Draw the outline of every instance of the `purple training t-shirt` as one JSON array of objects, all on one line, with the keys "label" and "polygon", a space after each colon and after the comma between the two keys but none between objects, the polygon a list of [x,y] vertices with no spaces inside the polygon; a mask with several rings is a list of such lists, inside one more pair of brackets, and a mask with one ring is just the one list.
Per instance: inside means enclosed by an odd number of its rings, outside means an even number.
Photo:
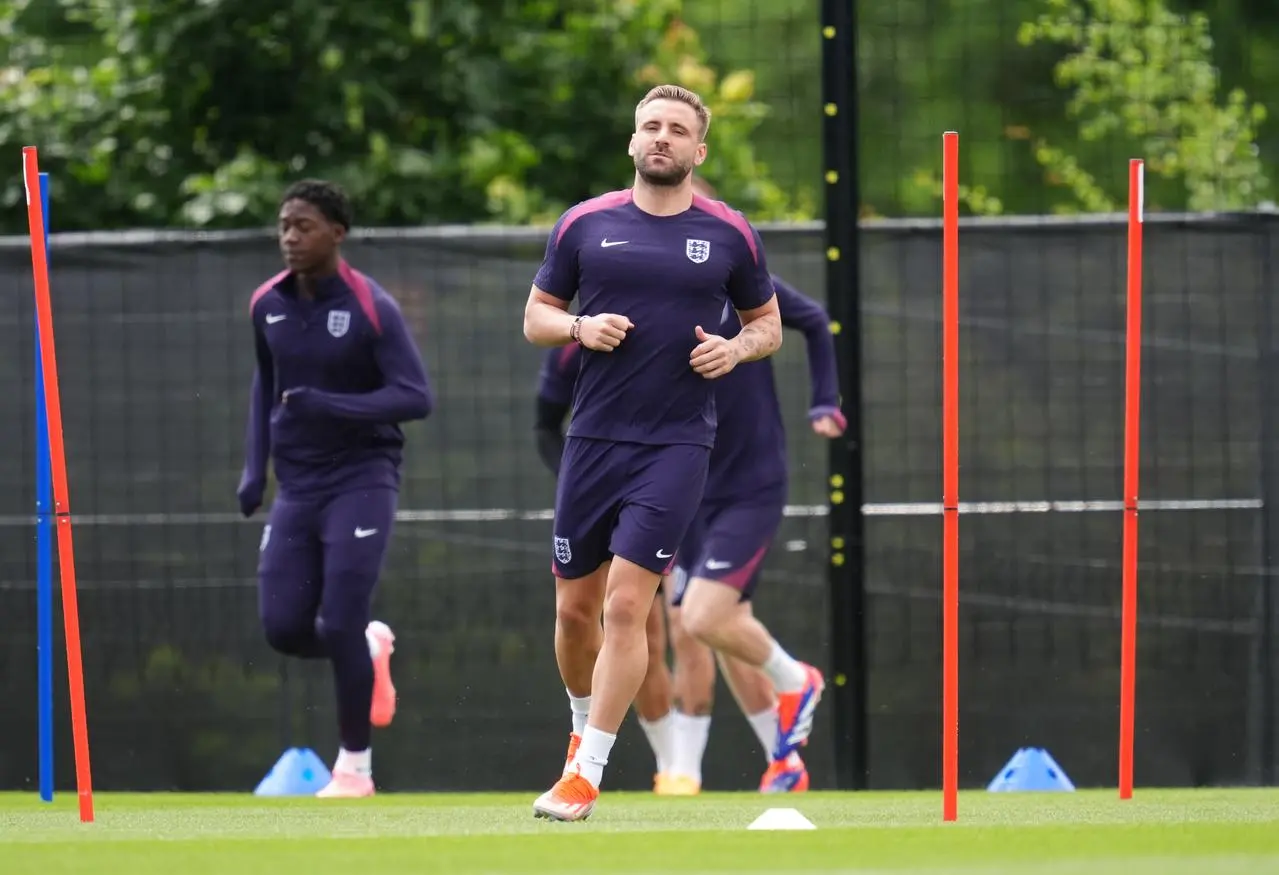
[{"label": "purple training t-shirt", "polygon": [[691,209],[674,216],[653,216],[635,206],[630,189],[609,193],[574,206],[560,217],[550,234],[543,263],[533,282],[539,289],[569,303],[580,297],[579,313],[588,316],[611,312],[629,318],[635,326],[613,352],[584,352],[568,436],[657,445],[689,444],[713,447],[716,433],[715,383],[692,370],[689,359],[698,342],[694,331],[699,324],[707,334],[716,334],[726,301],[739,311],[759,308],[775,296],[759,234],[741,214],[720,202],[695,195]]}]

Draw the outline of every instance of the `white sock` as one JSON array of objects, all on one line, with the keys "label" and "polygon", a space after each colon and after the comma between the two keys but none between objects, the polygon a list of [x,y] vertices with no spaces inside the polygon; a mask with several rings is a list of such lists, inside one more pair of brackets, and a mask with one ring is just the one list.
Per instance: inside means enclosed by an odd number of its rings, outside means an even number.
[{"label": "white sock", "polygon": [[669,774],[679,775],[691,778],[700,783],[702,779],[702,762],[708,739],[711,720],[710,716],[690,716],[676,710],[672,715],[674,741]]},{"label": "white sock", "polygon": [[777,692],[782,693],[800,692],[804,687],[807,681],[807,673],[804,666],[784,651],[778,643],[774,642],[772,651],[762,667],[763,672],[768,676]]},{"label": "white sock", "polygon": [[572,716],[573,733],[580,736],[584,733],[588,719],[591,700],[591,696],[576,697],[566,690],[568,694]]},{"label": "white sock", "polygon": [[651,722],[640,717],[638,721],[648,740],[656,761],[656,771],[660,774],[666,773],[671,765],[672,740],[673,732],[673,718],[674,710]]},{"label": "white sock", "polygon": [[339,771],[351,773],[365,777],[370,777],[372,772],[371,765],[371,749],[355,752],[340,749],[333,771]]},{"label": "white sock", "polygon": [[582,733],[582,741],[572,763],[579,767],[581,775],[598,789],[601,783],[604,767],[607,763],[609,754],[616,739],[616,735],[606,733],[593,727],[586,726]]},{"label": "white sock", "polygon": [[775,708],[771,708],[764,711],[746,716],[761,745],[767,762],[772,763],[772,753],[777,743],[778,727],[777,713]]}]

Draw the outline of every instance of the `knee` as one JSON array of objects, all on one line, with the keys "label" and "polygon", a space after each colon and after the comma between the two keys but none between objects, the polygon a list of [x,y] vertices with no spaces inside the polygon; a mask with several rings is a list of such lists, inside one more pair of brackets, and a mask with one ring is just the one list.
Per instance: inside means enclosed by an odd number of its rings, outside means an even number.
[{"label": "knee", "polygon": [[571,635],[582,635],[589,634],[593,627],[598,627],[600,623],[600,608],[597,601],[574,594],[561,593],[556,604],[556,616],[557,624],[564,633]]},{"label": "knee", "polygon": [[314,629],[317,639],[323,643],[330,654],[341,652],[346,653],[356,650],[363,652],[368,648],[366,633],[368,621],[357,614],[348,614],[335,616],[322,613],[316,619]]},{"label": "knee", "polygon": [[723,621],[723,616],[714,606],[697,602],[685,604],[681,611],[681,621],[684,634],[686,638],[709,644],[715,640]]},{"label": "knee", "polygon": [[372,602],[377,583],[377,572],[366,564],[337,563],[326,569],[323,593],[315,621],[315,635],[327,644],[349,641],[365,642],[367,628],[372,618]]},{"label": "knee", "polygon": [[650,607],[651,593],[646,597],[628,587],[615,589],[607,595],[603,610],[603,621],[606,628],[620,627],[644,630]]},{"label": "knee", "polygon": [[315,631],[314,622],[311,618],[286,615],[275,615],[267,614],[262,617],[262,627],[266,641],[271,648],[282,655],[299,655],[306,651],[310,642],[314,640]]},{"label": "knee", "polygon": [[348,596],[343,599],[330,599],[326,593],[325,601],[316,617],[315,635],[332,651],[335,647],[368,647],[367,633],[368,623],[372,617],[370,588],[352,586],[344,590],[334,587],[337,592],[347,592]]}]

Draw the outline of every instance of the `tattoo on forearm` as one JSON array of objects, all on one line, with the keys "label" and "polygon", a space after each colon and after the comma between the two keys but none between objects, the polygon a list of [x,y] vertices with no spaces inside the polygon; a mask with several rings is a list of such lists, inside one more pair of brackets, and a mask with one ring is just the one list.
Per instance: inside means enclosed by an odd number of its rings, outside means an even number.
[{"label": "tattoo on forearm", "polygon": [[773,353],[780,346],[781,322],[776,316],[770,314],[759,318],[744,326],[737,339],[742,354],[741,359],[748,362],[763,358]]}]

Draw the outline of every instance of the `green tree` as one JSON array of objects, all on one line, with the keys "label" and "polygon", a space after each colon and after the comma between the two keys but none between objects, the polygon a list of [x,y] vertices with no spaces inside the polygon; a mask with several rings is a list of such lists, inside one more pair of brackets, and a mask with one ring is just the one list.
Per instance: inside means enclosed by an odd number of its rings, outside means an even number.
[{"label": "green tree", "polygon": [[[1193,211],[1242,209],[1256,206],[1267,194],[1269,184],[1256,141],[1266,111],[1236,87],[1220,100],[1220,75],[1211,58],[1213,45],[1207,17],[1201,13],[1176,14],[1159,0],[1046,0],[1048,11],[1022,27],[1019,37],[1024,46],[1051,42],[1068,50],[1055,69],[1056,83],[1073,91],[1067,114],[1077,122],[1081,148],[1069,149],[1038,138],[1033,147],[1050,183],[1065,189],[1071,198],[1057,205],[1060,211],[1111,211],[1117,208],[1123,165],[1113,159],[1119,145],[1145,160],[1149,174],[1174,184],[1158,189],[1152,203],[1162,194],[1169,205],[1184,205]],[[1101,156],[1111,159],[1105,173],[1094,169]]]},{"label": "green tree", "polygon": [[[186,225],[207,227],[258,226],[270,221],[281,186],[305,174],[342,181],[357,200],[361,224],[544,221],[575,201],[621,185],[631,173],[625,149],[642,69],[670,73],[671,33],[681,33],[680,56],[705,66],[695,35],[679,25],[680,0],[450,0],[411,0],[374,4],[301,0],[286,7],[247,0],[0,0],[0,45],[11,65],[0,77],[0,146],[36,144],[53,179],[59,229]],[[718,182],[739,197],[735,204],[756,216],[784,211],[745,138],[721,150],[723,176]],[[748,133],[764,111],[748,93],[722,107],[726,130]],[[0,196],[10,206],[22,199],[20,181],[8,180]],[[17,231],[21,211],[7,210],[2,221]],[[723,86],[742,81],[711,73],[724,98]]]},{"label": "green tree", "polygon": [[[754,100],[763,102],[768,111],[763,123],[751,132],[749,142],[769,170],[769,177],[795,198],[795,208],[803,210],[806,204],[816,203],[825,190],[822,136],[823,131],[821,56],[824,39],[820,38],[821,13],[814,0],[682,0],[684,20],[698,32],[712,67],[748,73]],[[713,144],[716,151],[723,150],[719,140]]]},{"label": "green tree", "polygon": [[[1105,195],[1104,205],[1123,201],[1128,157],[1141,156],[1149,161],[1147,194],[1153,208],[1186,209],[1195,190],[1214,189],[1226,204],[1242,186],[1212,180],[1214,162],[1183,155],[1217,139],[1242,144],[1243,162],[1229,157],[1229,168],[1259,168],[1264,180],[1249,204],[1264,201],[1279,155],[1279,116],[1272,113],[1260,124],[1249,100],[1237,104],[1243,113],[1233,120],[1230,94],[1237,89],[1262,99],[1279,75],[1279,4],[1255,0],[1161,0],[1106,3],[1039,0],[900,0],[859,6],[859,113],[864,211],[870,214],[937,216],[940,185],[941,131],[951,129],[961,132],[961,183],[973,186],[966,205],[971,212],[1039,213],[1090,208],[1067,180],[1072,168],[1064,161],[1049,169],[1038,159],[1038,145],[1060,149]],[[1164,133],[1152,138],[1128,133],[1127,122],[1093,140],[1080,133],[1095,111],[1115,111],[1129,99],[1128,80],[1161,77],[1166,81],[1136,97],[1154,109]],[[1076,54],[1103,73],[1113,87],[1103,103],[1085,80],[1071,81],[1068,63]],[[1154,165],[1165,149],[1147,149],[1147,140],[1173,140],[1178,160],[1207,168],[1187,174],[1169,165],[1161,176]],[[1020,30],[1053,21],[1072,25],[1062,39],[1040,36],[1021,43]],[[1249,141],[1261,148],[1255,162],[1247,158]],[[1103,67],[1122,50],[1129,61]],[[772,72],[763,62],[755,68],[762,79]],[[1179,81],[1168,81],[1169,64]]]},{"label": "green tree", "polygon": [[1064,99],[1049,84],[1053,60],[1044,53],[1014,50],[1017,26],[1042,8],[1042,0],[896,0],[892,3],[860,4],[858,33],[859,147],[863,212],[868,215],[939,215],[942,131],[955,130],[961,134],[961,195],[971,212],[1038,212],[1043,199],[1034,178],[1041,172],[1016,136],[1023,126],[1061,131]]}]

